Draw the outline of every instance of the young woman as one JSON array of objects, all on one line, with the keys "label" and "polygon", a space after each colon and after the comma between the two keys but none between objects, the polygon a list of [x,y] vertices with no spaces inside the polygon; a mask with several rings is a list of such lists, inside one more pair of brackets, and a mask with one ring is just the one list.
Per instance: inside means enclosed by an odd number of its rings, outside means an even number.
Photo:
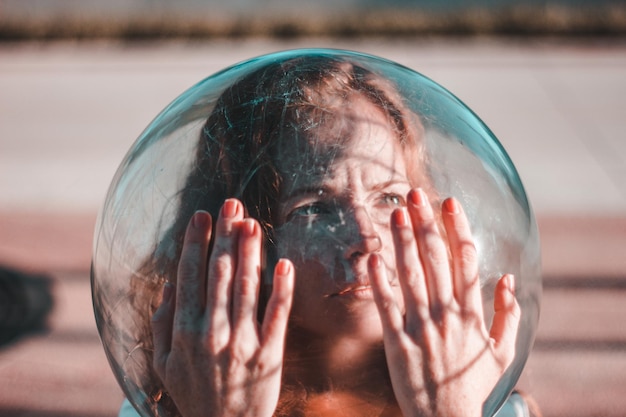
[{"label": "young woman", "polygon": [[483,317],[477,255],[464,210],[453,197],[440,201],[427,176],[420,119],[407,109],[392,83],[368,69],[331,56],[318,55],[267,64],[226,88],[204,126],[193,169],[182,192],[178,218],[168,235],[174,240],[177,263],[152,261],[146,264],[166,283],[151,324],[153,347],[154,380],[161,380],[149,393],[158,405],[186,417],[205,416],[481,416],[483,403],[513,359],[520,312],[514,293],[514,277],[506,274],[495,287],[493,322],[487,330]]}]

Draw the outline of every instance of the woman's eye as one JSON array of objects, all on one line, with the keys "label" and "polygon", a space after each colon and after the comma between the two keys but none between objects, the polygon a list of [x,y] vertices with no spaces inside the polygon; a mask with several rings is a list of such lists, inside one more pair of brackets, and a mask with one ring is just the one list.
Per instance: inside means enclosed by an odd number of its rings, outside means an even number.
[{"label": "woman's eye", "polygon": [[328,211],[322,204],[318,203],[313,203],[298,207],[291,211],[288,217],[290,218],[299,217],[311,217],[320,215],[328,213]]},{"label": "woman's eye", "polygon": [[397,194],[391,193],[387,193],[389,194],[384,194],[381,199],[384,204],[396,206],[405,206],[406,204],[405,199],[401,196]]}]

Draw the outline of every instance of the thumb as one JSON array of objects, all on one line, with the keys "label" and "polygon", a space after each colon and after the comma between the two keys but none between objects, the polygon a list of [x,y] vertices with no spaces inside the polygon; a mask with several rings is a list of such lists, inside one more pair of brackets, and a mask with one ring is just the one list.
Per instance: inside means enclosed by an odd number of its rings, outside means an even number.
[{"label": "thumb", "polygon": [[496,350],[507,367],[514,358],[516,340],[520,319],[520,308],[515,296],[515,284],[513,275],[507,274],[500,279],[496,285],[494,297],[494,315],[492,325],[490,331],[490,336],[494,343]]},{"label": "thumb", "polygon": [[166,363],[171,349],[172,334],[174,317],[175,303],[175,288],[171,283],[166,282],[163,288],[162,300],[160,305],[152,317],[151,322],[154,350],[153,365],[158,375],[162,378],[165,376]]}]

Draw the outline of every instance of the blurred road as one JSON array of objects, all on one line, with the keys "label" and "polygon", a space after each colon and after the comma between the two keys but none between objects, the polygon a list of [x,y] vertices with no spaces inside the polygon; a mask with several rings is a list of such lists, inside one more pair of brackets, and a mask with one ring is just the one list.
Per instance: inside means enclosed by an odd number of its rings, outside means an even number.
[{"label": "blurred road", "polygon": [[218,0],[110,0],[105,2],[97,0],[0,0],[0,39],[97,39],[101,38],[156,39],[176,37],[195,38],[233,36],[237,37],[270,36],[286,37],[301,36],[340,36],[434,34],[513,34],[576,35],[623,35],[626,31],[626,6],[622,0],[422,0],[318,0],[314,2],[303,0],[233,0],[226,2]]},{"label": "blurred road", "polygon": [[153,117],[183,90],[216,71],[241,60],[272,51],[302,47],[346,48],[382,56],[413,68],[445,86],[473,109],[500,139],[518,168],[538,217],[543,247],[545,290],[537,342],[519,386],[535,396],[546,417],[623,417],[626,413],[626,197],[626,44],[594,42],[524,42],[474,38],[470,40],[383,40],[217,41],[198,43],[117,44],[113,43],[0,44],[0,264],[49,277],[54,305],[48,321],[48,330],[24,337],[0,348],[0,416],[64,417],[114,417],[122,396],[103,354],[92,315],[88,274],[94,218],[115,170],[129,146]]}]

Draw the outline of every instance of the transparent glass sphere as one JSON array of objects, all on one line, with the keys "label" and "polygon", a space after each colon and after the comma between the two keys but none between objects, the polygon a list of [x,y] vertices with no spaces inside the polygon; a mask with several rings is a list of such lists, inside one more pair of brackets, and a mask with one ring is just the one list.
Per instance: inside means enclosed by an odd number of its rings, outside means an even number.
[{"label": "transparent glass sphere", "polygon": [[[324,215],[335,215],[336,223],[325,225],[322,238],[335,243],[320,246],[320,251],[345,251],[350,221],[346,220],[356,209],[334,202],[359,200],[364,181],[357,181],[340,165],[347,155],[362,155],[362,164],[357,164],[362,179],[385,173],[387,163],[395,166],[410,185],[422,187],[437,210],[445,197],[454,196],[460,201],[469,219],[478,254],[482,295],[487,329],[492,318],[495,282],[505,273],[515,274],[516,296],[522,312],[517,338],[515,358],[485,403],[485,415],[492,415],[504,402],[520,376],[534,339],[541,297],[540,246],[533,212],[515,167],[494,135],[469,108],[444,88],[415,71],[380,58],[352,52],[320,49],[282,52],[251,59],[210,76],[179,96],[157,116],[131,147],[113,179],[96,224],[92,265],[92,294],[97,325],[111,367],[127,397],[143,416],[173,416],[178,414],[153,369],[150,318],[160,302],[164,282],[176,283],[176,270],[186,224],[197,209],[206,210],[216,216],[225,198],[240,198],[249,215],[258,219],[266,236],[265,265],[271,265],[284,235],[277,213],[288,187],[315,188],[320,182],[341,189],[341,198],[330,197],[320,209],[319,201],[293,210],[313,224]],[[388,214],[367,196],[363,205],[378,227],[388,227]],[[315,240],[304,230],[302,239],[290,242],[290,252],[305,259]],[[262,271],[264,287],[272,288],[271,268]],[[296,278],[306,275],[295,258]],[[328,191],[319,187],[319,200],[326,198]],[[382,247],[393,247],[392,242],[382,240]]]}]

